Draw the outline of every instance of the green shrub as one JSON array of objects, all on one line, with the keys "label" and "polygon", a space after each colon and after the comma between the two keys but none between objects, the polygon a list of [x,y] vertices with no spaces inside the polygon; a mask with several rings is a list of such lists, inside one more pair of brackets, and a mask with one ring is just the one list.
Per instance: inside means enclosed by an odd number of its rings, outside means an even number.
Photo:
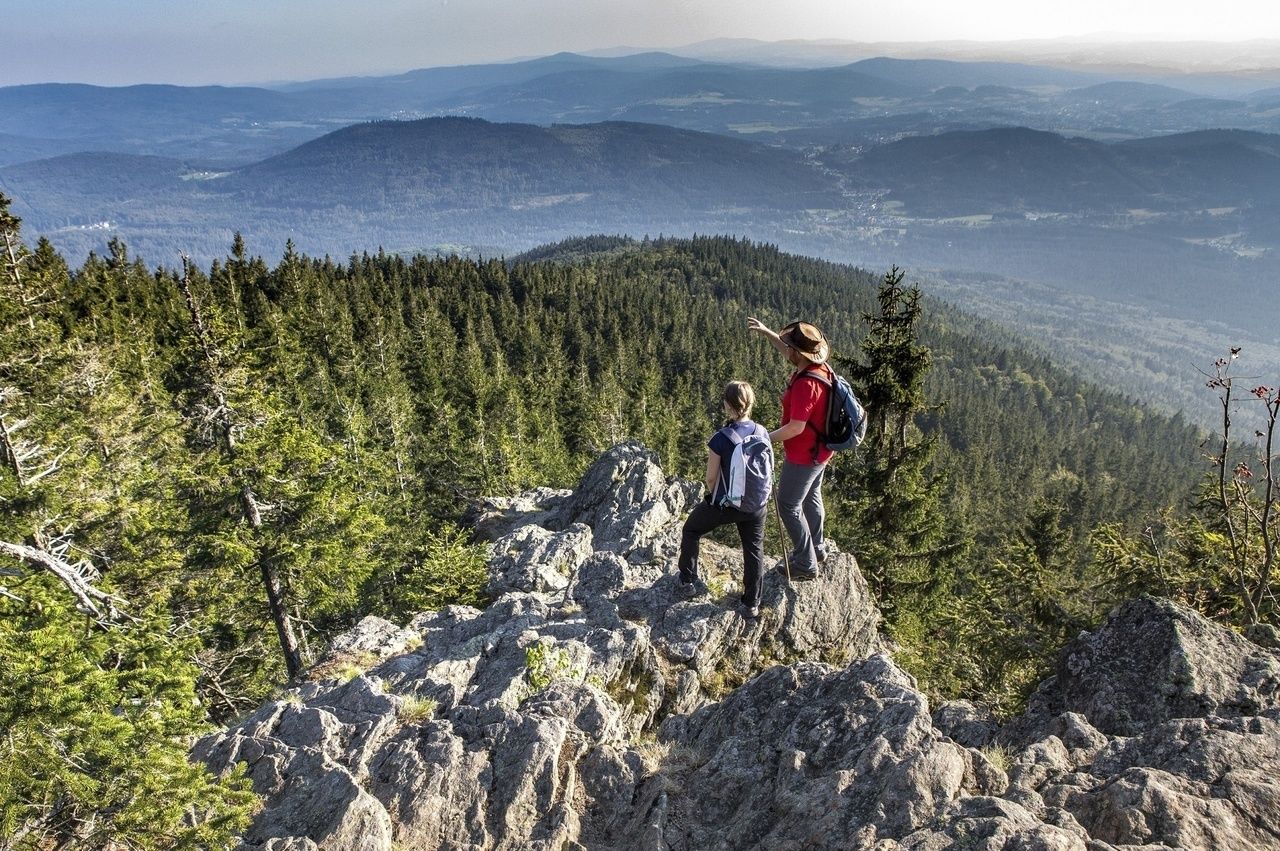
[{"label": "green shrub", "polygon": [[485,547],[469,543],[465,530],[446,524],[438,530],[423,534],[423,544],[412,567],[400,577],[392,592],[394,614],[407,616],[449,605],[467,605],[483,607],[487,601],[484,591],[488,578]]},{"label": "green shrub", "polygon": [[532,693],[536,694],[546,688],[558,676],[569,670],[570,662],[568,654],[564,649],[557,649],[541,640],[526,648],[526,676]]}]

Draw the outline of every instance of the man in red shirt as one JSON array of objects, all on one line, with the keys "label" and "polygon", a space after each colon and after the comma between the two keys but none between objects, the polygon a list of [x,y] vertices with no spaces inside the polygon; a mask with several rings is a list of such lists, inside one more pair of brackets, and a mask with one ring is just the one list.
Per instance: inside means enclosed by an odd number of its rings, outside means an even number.
[{"label": "man in red shirt", "polygon": [[784,443],[784,461],[778,483],[778,502],[783,523],[793,546],[790,558],[791,579],[814,579],[817,574],[817,564],[825,559],[826,548],[823,529],[825,514],[821,486],[826,463],[832,453],[823,443],[822,432],[825,426],[832,373],[826,362],[829,355],[829,345],[820,331],[808,322],[792,322],[776,333],[754,318],[749,318],[748,329],[764,335],[794,368],[782,398],[782,426],[769,434],[772,441]]}]

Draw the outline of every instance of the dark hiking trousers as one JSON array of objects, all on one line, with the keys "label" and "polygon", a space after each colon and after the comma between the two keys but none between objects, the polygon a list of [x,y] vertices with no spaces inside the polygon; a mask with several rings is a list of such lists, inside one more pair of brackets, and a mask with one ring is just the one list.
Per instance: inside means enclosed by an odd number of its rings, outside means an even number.
[{"label": "dark hiking trousers", "polygon": [[731,523],[736,524],[743,548],[744,567],[742,603],[749,606],[759,605],[761,594],[761,575],[763,559],[763,546],[767,508],[763,508],[754,513],[743,512],[735,508],[714,506],[704,500],[695,507],[684,524],[678,565],[681,581],[692,582],[698,579],[698,560],[701,537],[719,527]]}]

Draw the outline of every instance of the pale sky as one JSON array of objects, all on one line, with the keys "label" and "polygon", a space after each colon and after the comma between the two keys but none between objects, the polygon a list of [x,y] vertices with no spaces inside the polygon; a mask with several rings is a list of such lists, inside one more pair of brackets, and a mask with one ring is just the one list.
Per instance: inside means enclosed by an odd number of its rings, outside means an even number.
[{"label": "pale sky", "polygon": [[239,83],[395,72],[424,67],[492,61],[621,46],[669,48],[713,38],[834,39],[864,42],[1052,38],[1101,33],[1130,35],[1136,39],[1226,41],[1280,38],[1280,2],[1265,0],[901,0],[362,0],[0,0],[0,85],[52,81],[117,85],[141,82]]}]

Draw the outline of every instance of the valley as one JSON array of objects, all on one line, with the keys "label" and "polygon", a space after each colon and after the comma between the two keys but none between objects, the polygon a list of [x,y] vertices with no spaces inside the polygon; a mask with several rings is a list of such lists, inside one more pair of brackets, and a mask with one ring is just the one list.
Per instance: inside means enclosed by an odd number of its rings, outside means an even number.
[{"label": "valley", "polygon": [[[1211,427],[1215,420],[1188,382],[1188,365],[1209,363],[1225,346],[1242,346],[1258,358],[1261,372],[1280,367],[1274,309],[1280,270],[1280,135],[1244,130],[1200,130],[1165,136],[1107,141],[1021,127],[955,130],[873,144],[848,141],[849,126],[834,124],[824,130],[846,140],[794,147],[764,142],[767,131],[735,136],[632,121],[544,125],[448,117],[355,124],[242,166],[138,153],[76,153],[0,166],[0,187],[29,228],[72,257],[106,253],[109,240],[118,238],[140,255],[171,265],[184,254],[203,264],[224,255],[237,232],[256,253],[275,257],[289,243],[302,252],[340,257],[368,250],[502,258],[581,234],[675,235],[699,233],[737,234],[795,251],[877,270],[900,264],[916,275],[956,284],[949,290],[964,306],[1023,330],[1086,371],[1101,363],[1122,390],[1140,397],[1156,373],[1163,378],[1159,404]],[[1097,97],[1168,103],[1169,91],[1146,84],[1100,85]],[[885,90],[917,86],[928,68],[888,62],[897,77]],[[781,71],[745,80],[781,97],[797,83]],[[1138,370],[1121,351],[1137,338],[1152,366]],[[1053,304],[1074,299],[1110,304],[1112,309],[1059,311]],[[973,83],[1015,71],[979,67],[958,79]],[[834,72],[864,88],[870,78],[836,70],[812,87],[825,91]],[[979,294],[971,282],[987,279],[1020,282]],[[617,85],[597,79],[591,91],[614,92]]]}]

